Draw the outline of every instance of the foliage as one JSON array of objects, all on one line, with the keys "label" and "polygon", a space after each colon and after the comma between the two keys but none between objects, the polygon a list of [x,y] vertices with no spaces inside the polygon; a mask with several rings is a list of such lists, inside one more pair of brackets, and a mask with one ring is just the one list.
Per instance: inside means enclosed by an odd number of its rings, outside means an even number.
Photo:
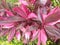
[{"label": "foliage", "polygon": [[[57,39],[58,41],[60,38],[60,30],[59,32],[60,28],[60,16],[59,18],[60,14],[59,11],[60,13],[60,6],[59,8],[60,4],[60,1],[58,0],[51,0],[53,1],[49,0],[8,0],[10,1],[6,0],[0,0],[1,3],[0,4],[1,5],[0,8],[0,45],[41,45],[39,44],[46,45],[56,45],[57,43]],[[58,44],[59,45],[59,42]]]},{"label": "foliage", "polygon": [[60,6],[60,1],[58,0],[52,0],[53,6]]}]

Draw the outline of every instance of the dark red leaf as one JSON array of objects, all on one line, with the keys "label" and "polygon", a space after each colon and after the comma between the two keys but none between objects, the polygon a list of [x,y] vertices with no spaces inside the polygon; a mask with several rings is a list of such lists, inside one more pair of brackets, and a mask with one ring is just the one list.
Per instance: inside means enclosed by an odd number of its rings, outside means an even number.
[{"label": "dark red leaf", "polygon": [[49,37],[54,39],[59,38],[60,40],[60,30],[55,27],[56,26],[46,25],[45,28],[46,31],[48,36]]}]

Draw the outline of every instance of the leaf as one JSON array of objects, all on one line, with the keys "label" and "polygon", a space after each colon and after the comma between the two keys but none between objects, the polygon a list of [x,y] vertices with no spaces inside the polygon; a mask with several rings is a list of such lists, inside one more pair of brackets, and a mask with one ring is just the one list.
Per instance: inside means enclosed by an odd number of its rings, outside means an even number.
[{"label": "leaf", "polygon": [[8,38],[8,42],[10,42],[13,38],[15,34],[15,30],[16,32],[15,28],[12,28],[9,33]]},{"label": "leaf", "polygon": [[21,36],[20,31],[16,31],[16,37],[19,42],[21,38]]},{"label": "leaf", "polygon": [[31,12],[28,16],[28,19],[37,18],[36,14],[32,13]]},{"label": "leaf", "polygon": [[7,29],[14,27],[14,23],[8,23],[10,24],[5,24],[1,27],[4,28],[9,28]]},{"label": "leaf", "polygon": [[50,25],[46,25],[45,28],[46,31],[48,36],[52,39],[54,40],[59,39],[60,39],[60,30],[54,26]]},{"label": "leaf", "polygon": [[39,31],[34,30],[32,31],[33,35],[32,33],[32,40],[31,38],[32,41],[36,39],[39,32]]},{"label": "leaf", "polygon": [[13,10],[22,17],[24,18],[28,17],[27,16],[24,11],[20,8],[18,7],[14,7]]},{"label": "leaf", "polygon": [[25,32],[24,36],[25,34],[25,39],[28,40],[32,37],[29,36],[31,36],[31,32],[29,31],[30,32]]},{"label": "leaf", "polygon": [[9,16],[11,17],[7,17],[7,19],[3,19],[3,21],[1,18],[0,23],[0,25],[4,25],[4,24],[16,22],[20,21],[24,21],[24,19],[18,16]]},{"label": "leaf", "polygon": [[39,6],[37,11],[38,19],[42,24],[43,20],[42,17],[43,19]]},{"label": "leaf", "polygon": [[2,36],[6,36],[6,34],[10,31],[8,30],[2,30],[0,33],[0,38]]},{"label": "leaf", "polygon": [[14,15],[11,11],[7,10],[5,10],[7,15],[10,16],[14,16]]},{"label": "leaf", "polygon": [[60,20],[58,20],[56,21],[48,24],[50,25],[54,25],[58,23],[59,21],[60,23]]},{"label": "leaf", "polygon": [[29,13],[31,13],[31,12],[28,7],[22,4],[19,8],[23,10],[23,11],[28,17]]},{"label": "leaf", "polygon": [[20,29],[24,34],[27,30],[25,27],[21,26]]},{"label": "leaf", "polygon": [[7,0],[1,0],[1,4],[5,9],[9,9],[9,7],[6,1]]},{"label": "leaf", "polygon": [[30,25],[32,26],[27,26],[26,29],[30,31],[37,30],[38,28],[34,25]]},{"label": "leaf", "polygon": [[47,37],[45,32],[43,28],[42,30],[39,30],[38,38],[38,42],[37,45],[40,45],[42,43],[44,45],[46,45]]},{"label": "leaf", "polygon": [[60,22],[58,22],[54,25],[59,29],[60,29]]},{"label": "leaf", "polygon": [[60,8],[54,8],[48,15],[45,20],[45,23],[49,23],[54,22],[60,19]]},{"label": "leaf", "polygon": [[30,3],[34,4],[36,0],[29,0]]}]

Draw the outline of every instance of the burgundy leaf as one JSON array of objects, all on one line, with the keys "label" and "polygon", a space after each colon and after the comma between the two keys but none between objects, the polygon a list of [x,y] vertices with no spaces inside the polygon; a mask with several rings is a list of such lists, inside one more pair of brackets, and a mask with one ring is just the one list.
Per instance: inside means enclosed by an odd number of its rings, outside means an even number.
[{"label": "burgundy leaf", "polygon": [[26,7],[28,6],[23,5],[22,4],[19,8],[23,10],[26,15],[28,16],[30,12],[29,8]]},{"label": "burgundy leaf", "polygon": [[24,18],[28,17],[27,16],[24,11],[20,8],[18,7],[14,7],[13,10],[22,17]]},{"label": "burgundy leaf", "polygon": [[34,4],[36,0],[29,0],[30,3]]},{"label": "burgundy leaf", "polygon": [[9,7],[6,1],[7,0],[1,0],[2,3],[1,4],[4,8],[9,9]]},{"label": "burgundy leaf", "polygon": [[6,34],[7,34],[9,30],[2,30],[0,33],[0,38],[2,36],[6,36]]},{"label": "burgundy leaf", "polygon": [[49,23],[54,22],[60,19],[60,8],[56,8],[49,13],[51,14],[47,14],[49,15],[45,18],[45,23]]},{"label": "burgundy leaf", "polygon": [[43,21],[42,17],[43,19],[39,6],[37,11],[38,19],[38,20],[42,22],[43,22]]},{"label": "burgundy leaf", "polygon": [[0,25],[7,24],[7,23],[11,23],[19,21],[23,21],[25,20],[21,17],[17,16],[9,16],[11,17],[7,17],[7,19],[0,20]]},{"label": "burgundy leaf", "polygon": [[56,26],[47,25],[46,24],[45,29],[49,37],[54,39],[55,36],[55,39],[58,38],[60,39],[60,30],[55,27]]},{"label": "burgundy leaf", "polygon": [[26,29],[30,31],[37,30],[38,28],[34,25],[30,25],[32,26],[27,26]]},{"label": "burgundy leaf", "polygon": [[14,23],[8,23],[10,24],[5,24],[1,27],[4,28],[9,28],[7,29],[14,27]]},{"label": "burgundy leaf", "polygon": [[56,21],[48,24],[50,25],[54,25],[58,23],[59,21],[60,23],[60,20],[58,20]]},{"label": "burgundy leaf", "polygon": [[60,29],[60,22],[58,22],[54,25],[59,29]]},{"label": "burgundy leaf", "polygon": [[8,17],[9,16],[14,16],[14,15],[11,11],[7,10],[5,10]]},{"label": "burgundy leaf", "polygon": [[11,29],[9,34],[8,37],[8,41],[10,42],[14,37],[15,31],[16,31],[14,27],[13,29]]}]

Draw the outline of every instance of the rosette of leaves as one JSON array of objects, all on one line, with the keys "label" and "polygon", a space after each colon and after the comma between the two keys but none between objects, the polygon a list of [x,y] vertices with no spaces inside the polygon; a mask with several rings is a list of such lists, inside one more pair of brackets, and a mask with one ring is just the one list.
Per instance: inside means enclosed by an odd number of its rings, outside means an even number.
[{"label": "rosette of leaves", "polygon": [[51,2],[50,0],[19,0],[20,5],[14,6],[9,5],[11,4],[7,4],[6,0],[1,0],[0,6],[1,4],[0,9],[0,37],[5,36],[7,36],[8,43],[9,41],[10,43],[13,38],[14,40],[14,36],[19,42],[21,39],[24,44],[25,45],[29,45],[29,42],[34,41],[36,39],[38,39],[37,45],[43,44],[41,45],[46,45],[47,39],[49,38],[54,41],[58,40],[59,38],[60,40],[60,8],[59,7],[55,7],[53,8],[52,9]]}]

